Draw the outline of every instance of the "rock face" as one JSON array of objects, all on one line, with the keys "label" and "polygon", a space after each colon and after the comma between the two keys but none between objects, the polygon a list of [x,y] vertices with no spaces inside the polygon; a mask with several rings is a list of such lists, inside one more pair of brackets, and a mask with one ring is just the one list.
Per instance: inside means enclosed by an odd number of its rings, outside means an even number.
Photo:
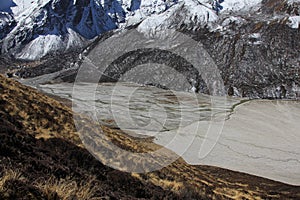
[{"label": "rock face", "polygon": [[4,12],[0,12],[0,40],[1,40],[6,37],[9,32],[16,26],[16,22],[11,14]]},{"label": "rock face", "polygon": [[299,88],[300,50],[299,52],[300,43],[299,30],[292,29],[281,23],[268,24],[267,22],[249,21],[246,24],[238,25],[233,21],[229,26],[229,30],[237,29],[230,34],[222,35],[218,33],[207,33],[206,38],[196,33],[196,37],[203,43],[214,59],[222,72],[223,79],[225,84],[228,88],[234,87],[238,88],[240,96],[247,96],[255,98],[259,97],[266,98],[299,98]]},{"label": "rock face", "polygon": [[12,11],[12,7],[16,6],[15,2],[11,0],[2,0],[0,3],[0,12],[4,12],[11,13]]},{"label": "rock face", "polygon": [[260,12],[255,15],[255,18],[244,16],[238,16],[234,18],[232,16],[221,19],[222,29],[218,31],[201,33],[193,32],[192,35],[196,35],[197,40],[201,41],[214,59],[222,72],[222,76],[225,84],[229,91],[233,88],[237,88],[239,95],[245,97],[260,98],[299,98],[300,84],[299,69],[300,71],[300,38],[299,29],[292,28],[288,26],[290,22],[288,17],[284,17],[280,19],[271,19],[279,13],[285,15],[285,13],[299,15],[299,4],[294,4],[290,5],[285,2],[279,1],[263,1]]}]

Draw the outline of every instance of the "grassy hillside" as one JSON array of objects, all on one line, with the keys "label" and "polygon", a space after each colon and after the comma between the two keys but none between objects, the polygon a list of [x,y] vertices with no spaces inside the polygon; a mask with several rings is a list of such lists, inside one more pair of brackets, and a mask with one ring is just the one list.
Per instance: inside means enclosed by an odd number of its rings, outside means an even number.
[{"label": "grassy hillside", "polygon": [[[190,166],[181,159],[159,171],[145,174],[131,174],[112,169],[104,165],[94,158],[84,147],[81,142],[74,124],[72,110],[67,106],[31,88],[22,85],[18,82],[0,75],[0,199],[144,199],[271,199],[300,199],[300,187],[292,186],[258,177],[209,166]],[[116,144],[125,149],[135,152],[146,152],[161,148],[149,139],[136,139],[128,136],[120,131],[103,126],[104,133]],[[83,118],[82,128],[88,128],[100,135],[97,126],[87,119]]]}]

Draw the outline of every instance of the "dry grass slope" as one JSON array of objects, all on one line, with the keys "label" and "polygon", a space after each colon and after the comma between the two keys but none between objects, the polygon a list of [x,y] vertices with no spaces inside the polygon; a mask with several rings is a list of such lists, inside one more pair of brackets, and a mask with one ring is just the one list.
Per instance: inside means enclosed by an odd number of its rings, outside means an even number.
[{"label": "dry grass slope", "polygon": [[[169,166],[155,172],[144,174],[129,174],[109,168],[98,161],[84,148],[79,137],[73,121],[73,114],[70,108],[51,98],[31,88],[22,85],[14,80],[8,79],[0,75],[0,186],[0,199],[272,199],[300,199],[300,188],[261,178],[220,168],[208,166],[191,166],[179,159]],[[102,126],[104,133],[99,132],[99,126],[82,117],[81,129],[91,131],[96,135],[104,134],[116,144],[124,149],[134,152],[147,152],[162,148],[148,139],[138,139],[128,136],[121,131]]]}]

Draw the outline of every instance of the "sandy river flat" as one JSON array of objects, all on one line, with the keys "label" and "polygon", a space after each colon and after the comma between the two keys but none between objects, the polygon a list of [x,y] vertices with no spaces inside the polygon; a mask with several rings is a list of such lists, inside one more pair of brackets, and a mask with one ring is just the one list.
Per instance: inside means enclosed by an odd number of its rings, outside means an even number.
[{"label": "sandy river flat", "polygon": [[122,130],[155,137],[154,142],[172,150],[185,159],[188,163],[198,165],[211,165],[247,173],[295,185],[300,185],[300,101],[282,101],[252,100],[235,106],[241,101],[237,99],[227,99],[226,104],[222,104],[222,99],[217,99],[212,106],[210,97],[198,95],[196,99],[190,93],[177,93],[176,98],[164,90],[140,86],[138,90],[133,90],[135,86],[127,85],[117,88],[109,84],[103,84],[95,95],[91,95],[92,86],[85,84],[77,86],[75,96],[72,84],[59,84],[57,85],[43,85],[41,89],[52,94],[71,99],[79,105],[74,112],[86,111],[97,115],[98,119],[116,121],[117,126]]}]

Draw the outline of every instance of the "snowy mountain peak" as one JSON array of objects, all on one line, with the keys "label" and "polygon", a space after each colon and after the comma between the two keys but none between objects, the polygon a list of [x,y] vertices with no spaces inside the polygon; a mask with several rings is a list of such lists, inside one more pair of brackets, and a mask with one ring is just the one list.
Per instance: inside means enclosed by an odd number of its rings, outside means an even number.
[{"label": "snowy mountain peak", "polygon": [[[292,5],[299,4],[299,0],[295,0],[281,1],[275,0],[269,3],[270,0],[254,0],[250,1],[246,0],[34,0],[30,1],[26,0],[2,0],[0,6],[2,10],[0,17],[0,49],[2,53],[8,53],[23,59],[38,59],[50,52],[61,51],[65,51],[77,47],[83,46],[95,37],[105,32],[116,29],[125,28],[132,25],[139,24],[138,30],[147,33],[152,33],[172,27],[173,28],[183,27],[189,30],[196,30],[206,26],[210,26],[218,21],[220,16],[235,15],[232,13],[249,12],[259,11],[263,4],[269,6],[268,4],[272,5],[278,1]],[[292,6],[286,9],[295,15],[289,17],[289,23],[292,28],[297,28],[299,23],[297,6]]]},{"label": "snowy mountain peak", "polygon": [[138,23],[150,15],[163,12],[175,3],[175,1],[154,0],[156,1],[126,0],[71,0],[67,1],[61,0],[43,0],[28,2],[29,1],[16,0],[17,7],[13,11],[14,17],[18,24],[7,34],[3,36],[2,47],[1,49],[2,53],[8,52],[15,55],[19,58],[26,59],[37,59],[42,57],[52,51],[67,50],[75,46],[82,46],[91,39],[105,32],[118,28],[127,22],[127,18],[131,16],[137,16],[133,23]]}]

